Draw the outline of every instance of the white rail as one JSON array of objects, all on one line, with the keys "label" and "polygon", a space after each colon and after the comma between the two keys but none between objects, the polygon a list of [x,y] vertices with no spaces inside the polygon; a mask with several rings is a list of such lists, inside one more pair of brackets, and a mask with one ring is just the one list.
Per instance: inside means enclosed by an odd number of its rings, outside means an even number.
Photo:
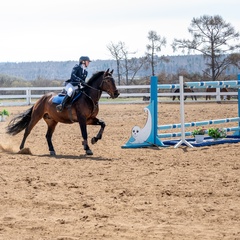
[{"label": "white rail", "polygon": [[[0,88],[0,106],[10,106],[29,105],[33,104],[44,94],[48,92],[55,92],[57,93],[62,91],[62,87],[19,87],[15,88]],[[145,99],[145,101],[148,101],[148,97],[150,97],[150,85],[125,85],[123,86],[117,86],[120,92],[119,99],[115,99],[114,102],[117,103],[124,98],[136,98],[136,102],[139,102],[139,97],[141,102]],[[206,95],[213,96],[217,98],[211,101],[219,101],[221,95],[237,96],[237,92],[226,92],[228,93],[218,91],[214,92],[206,92],[204,88],[202,92],[184,93],[184,96],[195,96],[204,98],[200,101],[204,101]],[[172,102],[172,96],[180,96],[180,93],[175,93],[171,92],[158,92],[159,102]],[[103,98],[109,98],[108,94],[104,92],[102,95]],[[130,92],[134,90],[136,92]],[[190,99],[192,98],[187,98]],[[174,100],[177,101],[179,100]]]}]

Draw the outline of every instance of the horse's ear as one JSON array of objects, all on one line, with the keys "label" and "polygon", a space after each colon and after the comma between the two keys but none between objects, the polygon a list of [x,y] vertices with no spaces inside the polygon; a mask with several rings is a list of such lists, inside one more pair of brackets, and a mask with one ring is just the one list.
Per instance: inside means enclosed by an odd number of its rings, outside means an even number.
[{"label": "horse's ear", "polygon": [[112,69],[113,70],[109,73],[112,75],[114,70]]},{"label": "horse's ear", "polygon": [[106,77],[108,75],[109,71],[109,69],[107,69],[104,73],[104,77]]}]

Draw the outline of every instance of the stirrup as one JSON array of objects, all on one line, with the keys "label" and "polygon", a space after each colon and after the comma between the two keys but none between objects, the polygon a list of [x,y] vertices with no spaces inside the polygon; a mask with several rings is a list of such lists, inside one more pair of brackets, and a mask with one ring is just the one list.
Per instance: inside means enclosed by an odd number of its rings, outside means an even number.
[{"label": "stirrup", "polygon": [[60,104],[56,106],[57,113],[58,112],[62,112],[63,108],[62,104]]}]

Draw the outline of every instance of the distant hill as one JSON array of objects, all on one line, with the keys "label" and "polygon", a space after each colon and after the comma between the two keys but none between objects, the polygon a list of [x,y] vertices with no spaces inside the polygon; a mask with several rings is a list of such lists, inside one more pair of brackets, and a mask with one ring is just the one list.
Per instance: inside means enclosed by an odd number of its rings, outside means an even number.
[{"label": "distant hill", "polygon": [[[12,62],[4,62],[0,63],[0,74],[6,74],[12,76],[20,77],[27,80],[34,80],[40,78],[52,80],[65,80],[69,78],[73,67],[78,61],[64,61],[60,62],[52,61],[48,61],[46,62],[20,62],[16,63]],[[205,64],[204,59],[202,55],[188,55],[182,56],[166,56],[169,60],[169,62],[165,62],[159,61],[159,62],[155,69],[155,73],[158,74],[162,72],[169,74],[176,74],[183,69],[189,73],[198,73],[202,74],[202,70],[206,67]],[[91,76],[94,72],[108,69],[108,68],[116,70],[116,60],[97,60],[92,62],[89,68],[89,76]],[[225,75],[235,75],[239,74],[240,70],[232,66],[227,69]],[[150,76],[151,74],[150,70],[141,69],[137,74],[137,77],[141,77]]]},{"label": "distant hill", "polygon": [[[28,80],[34,80],[40,78],[52,80],[56,79],[57,80],[65,80],[69,79],[72,69],[77,62],[78,61],[64,61],[60,62],[52,61],[45,62],[22,62],[16,63],[12,62],[0,63],[0,74],[4,74],[19,77]],[[91,63],[91,67],[89,67],[89,76],[91,76],[93,72],[105,70],[108,68],[115,69],[115,61],[107,60],[98,60]]]}]

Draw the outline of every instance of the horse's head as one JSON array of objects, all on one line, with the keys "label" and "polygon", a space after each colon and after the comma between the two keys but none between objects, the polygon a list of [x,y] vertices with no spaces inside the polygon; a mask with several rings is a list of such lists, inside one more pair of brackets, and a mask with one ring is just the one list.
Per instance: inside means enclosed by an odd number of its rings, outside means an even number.
[{"label": "horse's head", "polygon": [[119,95],[119,93],[115,84],[115,81],[112,75],[113,73],[113,69],[110,73],[109,70],[109,68],[105,73],[104,71],[103,78],[101,86],[101,90],[107,92],[110,96],[112,98],[117,98]]}]

